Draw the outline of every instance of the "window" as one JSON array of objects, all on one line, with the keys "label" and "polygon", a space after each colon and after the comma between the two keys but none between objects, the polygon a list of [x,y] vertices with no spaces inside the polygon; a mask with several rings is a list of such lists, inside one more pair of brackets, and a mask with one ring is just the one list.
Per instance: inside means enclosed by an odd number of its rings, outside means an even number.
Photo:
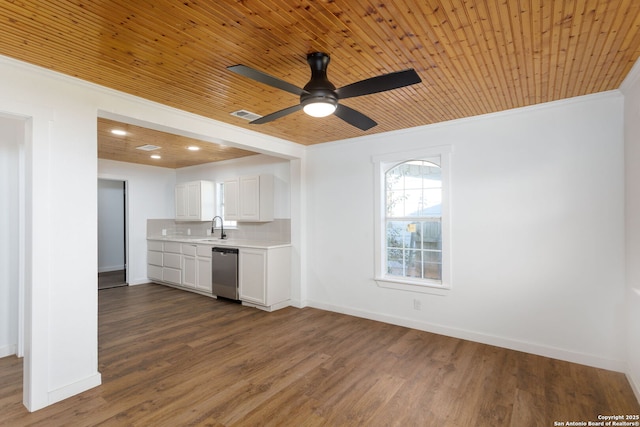
[{"label": "window", "polygon": [[441,147],[438,149],[401,155],[397,154],[375,159],[377,167],[376,192],[377,196],[376,235],[376,280],[380,286],[423,291],[430,288],[446,289],[450,287],[448,270],[449,266],[448,227],[448,196],[449,150]]},{"label": "window", "polygon": [[224,182],[217,182],[216,185],[216,215],[222,216],[224,227],[233,228],[237,226],[237,221],[227,220],[223,218],[225,218],[224,213]]}]

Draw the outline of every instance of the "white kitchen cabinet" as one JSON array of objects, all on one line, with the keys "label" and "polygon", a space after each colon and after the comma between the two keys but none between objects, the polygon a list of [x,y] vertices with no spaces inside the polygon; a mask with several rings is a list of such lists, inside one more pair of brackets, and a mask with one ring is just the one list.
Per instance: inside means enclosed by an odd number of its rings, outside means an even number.
[{"label": "white kitchen cabinet", "polygon": [[291,289],[290,262],[290,247],[281,247],[268,249],[246,248],[240,248],[239,255],[239,289],[240,299],[244,305],[252,306],[269,311],[275,310],[289,305]]},{"label": "white kitchen cabinet", "polygon": [[178,285],[182,285],[182,263],[181,244],[174,242],[165,242],[163,248],[163,267],[162,280],[166,282]]},{"label": "white kitchen cabinet", "polygon": [[274,179],[272,175],[255,175],[251,176],[242,176],[236,179],[224,181],[224,193],[225,219],[248,222],[264,222],[273,221],[274,217]]},{"label": "white kitchen cabinet", "polygon": [[188,244],[182,244],[182,286],[197,289],[201,291],[208,292],[212,292],[211,271],[211,246],[206,245]]},{"label": "white kitchen cabinet", "polygon": [[161,281],[163,272],[163,246],[162,242],[154,241],[148,242],[147,259],[147,275],[149,279]]},{"label": "white kitchen cabinet", "polygon": [[210,221],[214,215],[214,183],[209,181],[194,181],[176,185],[175,190],[175,196],[176,212],[175,219],[178,221]]}]

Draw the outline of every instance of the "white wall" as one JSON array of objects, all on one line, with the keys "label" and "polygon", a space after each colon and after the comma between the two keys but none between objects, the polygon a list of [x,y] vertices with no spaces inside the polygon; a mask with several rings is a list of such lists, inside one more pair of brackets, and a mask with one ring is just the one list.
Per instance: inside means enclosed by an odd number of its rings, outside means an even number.
[{"label": "white wall", "polygon": [[[308,154],[308,301],[310,305],[606,368],[624,370],[624,232],[623,217],[624,195],[622,115],[623,97],[616,91],[607,93],[442,124],[311,147]],[[372,278],[374,274],[373,208],[374,182],[372,156],[438,145],[452,146],[452,289],[445,297],[377,287]],[[421,311],[414,310],[413,299],[421,301]]]},{"label": "white wall", "polygon": [[99,179],[98,182],[98,272],[105,272],[125,269],[125,216],[124,211],[125,207],[124,198],[124,181]]},{"label": "white wall", "polygon": [[625,187],[626,248],[627,314],[627,375],[639,401],[640,399],[640,257],[640,115],[640,61],[638,61],[623,83],[621,89],[625,97]]},{"label": "white wall", "polygon": [[146,267],[146,221],[150,218],[172,218],[174,214],[174,203],[175,171],[171,169],[99,159],[98,164],[98,177],[105,179],[117,179],[127,182],[127,208],[128,216],[127,220],[128,234],[128,283],[132,285],[144,283],[148,283]]},{"label": "white wall", "polygon": [[289,160],[266,155],[255,155],[242,158],[176,169],[176,182],[179,183],[197,180],[207,180],[215,182],[221,182],[225,180],[245,175],[270,174],[274,176],[274,217],[282,219],[291,218],[291,188],[290,181],[291,177]]},{"label": "white wall", "polygon": [[4,117],[0,115],[0,275],[0,357],[17,354],[18,326],[18,282],[19,278],[18,265],[18,224],[19,202],[18,194],[19,182],[18,170],[19,154],[19,147],[24,138],[24,121],[13,118]]}]

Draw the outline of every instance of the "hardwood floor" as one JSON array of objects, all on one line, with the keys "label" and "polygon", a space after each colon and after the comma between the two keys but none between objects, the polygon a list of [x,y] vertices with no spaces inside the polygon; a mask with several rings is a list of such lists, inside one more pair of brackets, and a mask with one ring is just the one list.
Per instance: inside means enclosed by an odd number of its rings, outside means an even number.
[{"label": "hardwood floor", "polygon": [[270,313],[158,285],[143,285],[99,291],[99,369],[102,374],[103,385],[31,414],[22,406],[21,361],[14,357],[0,358],[0,425],[85,426],[196,426],[327,426],[553,426],[555,421],[597,421],[597,415],[640,414],[640,407],[624,375],[617,373],[310,308],[288,308]]},{"label": "hardwood floor", "polygon": [[122,286],[127,286],[126,281],[126,270],[116,270],[118,271],[113,271],[98,273],[98,288],[99,290]]}]

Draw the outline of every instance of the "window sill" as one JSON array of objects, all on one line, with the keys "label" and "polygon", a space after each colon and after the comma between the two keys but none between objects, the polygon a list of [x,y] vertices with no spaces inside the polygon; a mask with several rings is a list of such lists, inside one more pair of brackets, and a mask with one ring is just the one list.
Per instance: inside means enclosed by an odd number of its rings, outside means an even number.
[{"label": "window sill", "polygon": [[451,290],[449,286],[442,285],[422,280],[417,280],[403,279],[392,277],[376,277],[375,280],[379,287],[415,292],[429,294],[444,296],[448,294]]}]

